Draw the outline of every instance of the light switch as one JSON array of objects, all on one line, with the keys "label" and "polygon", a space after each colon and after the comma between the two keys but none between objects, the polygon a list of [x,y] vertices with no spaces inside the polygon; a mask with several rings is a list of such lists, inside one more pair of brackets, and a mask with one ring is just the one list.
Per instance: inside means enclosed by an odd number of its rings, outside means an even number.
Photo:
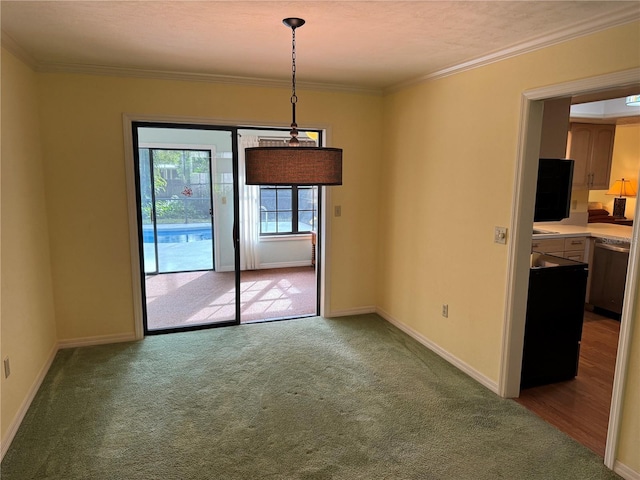
[{"label": "light switch", "polygon": [[502,244],[506,244],[507,240],[507,229],[506,227],[502,227],[496,226],[494,230],[494,243]]},{"label": "light switch", "polygon": [[334,208],[334,216],[336,217],[340,217],[341,215],[341,207],[340,205],[336,205]]}]

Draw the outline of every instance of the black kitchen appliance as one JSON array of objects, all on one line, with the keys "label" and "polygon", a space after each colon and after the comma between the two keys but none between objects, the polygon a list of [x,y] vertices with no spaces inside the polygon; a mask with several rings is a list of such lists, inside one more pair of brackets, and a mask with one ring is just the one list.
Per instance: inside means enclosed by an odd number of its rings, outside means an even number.
[{"label": "black kitchen appliance", "polygon": [[558,221],[563,219],[569,217],[573,175],[574,161],[569,159],[553,159],[541,158],[539,160],[537,184],[534,217],[534,222],[551,221]]},{"label": "black kitchen appliance", "polygon": [[577,375],[584,310],[588,268],[587,264],[564,258],[533,252],[530,272],[521,378],[521,388],[525,388],[572,379]]}]

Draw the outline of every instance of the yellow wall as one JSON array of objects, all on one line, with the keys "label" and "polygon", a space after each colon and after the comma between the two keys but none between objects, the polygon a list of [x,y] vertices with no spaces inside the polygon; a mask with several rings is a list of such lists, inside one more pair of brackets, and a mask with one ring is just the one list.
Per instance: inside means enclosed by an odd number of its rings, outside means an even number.
[{"label": "yellow wall", "polygon": [[[522,91],[613,72],[640,67],[640,27],[635,23],[578,39],[480,68],[410,87],[385,98],[384,123],[385,137],[381,192],[386,201],[381,202],[380,231],[378,286],[378,305],[385,314],[404,324],[462,361],[490,380],[497,382],[500,368],[507,276],[507,247],[493,243],[493,227],[510,226]],[[629,380],[625,414],[637,417],[638,376],[636,363],[635,377]],[[623,453],[620,460],[640,472],[640,458]],[[449,304],[449,318],[441,317],[442,304]],[[638,436],[630,426],[623,426],[626,435]],[[629,452],[628,436],[620,452]]]},{"label": "yellow wall", "polygon": [[51,277],[50,260],[38,111],[36,75],[10,54],[2,50],[2,92],[1,123],[2,127],[1,210],[1,288],[2,292],[1,315],[1,358],[10,357],[11,374],[7,380],[1,375],[2,398],[1,403],[1,437],[4,445],[8,431],[39,375],[45,367],[56,345],[56,332]]},{"label": "yellow wall", "polygon": [[[572,189],[571,206],[571,212],[580,212],[586,214],[588,209],[589,197],[589,191],[585,189]],[[588,217],[584,218],[585,226],[588,221]]]},{"label": "yellow wall", "polygon": [[616,458],[636,472],[640,473],[640,319],[640,296],[637,300],[635,308],[635,322],[631,336],[631,349],[629,361],[629,366],[625,385],[626,387],[623,412],[621,422],[622,427],[619,439],[619,446]]},{"label": "yellow wall", "polygon": [[[633,124],[629,125],[620,125],[616,126],[610,181],[610,187],[617,180],[623,178],[639,181],[640,169],[640,124]],[[605,208],[612,214],[613,210],[614,196],[606,195],[606,190],[594,190],[589,192],[589,201],[596,202],[602,202]],[[634,218],[637,198],[627,198],[626,204],[625,215],[628,218]]]},{"label": "yellow wall", "polygon": [[[43,144],[48,197],[47,210],[49,218],[59,340],[132,333],[134,329],[123,135],[123,113],[163,115],[223,119],[222,124],[235,125],[239,121],[256,123],[269,122],[287,126],[290,121],[289,90],[172,81],[64,74],[41,74],[40,80]],[[298,120],[302,128],[306,124],[323,124],[332,126],[332,144],[344,148],[344,186],[332,188],[332,203],[342,205],[342,217],[332,218],[331,297],[332,311],[375,305],[375,240],[377,233],[377,187],[380,161],[382,98],[372,95],[303,91],[299,93]]]}]

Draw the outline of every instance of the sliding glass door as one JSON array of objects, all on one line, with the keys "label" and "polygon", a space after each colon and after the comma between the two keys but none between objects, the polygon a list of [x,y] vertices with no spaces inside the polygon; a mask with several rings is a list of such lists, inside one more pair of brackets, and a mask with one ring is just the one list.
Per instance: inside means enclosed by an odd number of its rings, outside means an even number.
[{"label": "sliding glass door", "polygon": [[198,328],[215,324],[234,324],[239,322],[239,301],[236,294],[239,278],[237,274],[239,259],[234,225],[237,221],[237,186],[236,135],[233,129],[204,126],[134,123],[134,149],[136,156],[141,271],[144,275],[144,299],[145,332],[149,333]]},{"label": "sliding glass door", "polygon": [[[319,311],[319,272],[322,233],[320,221],[323,190],[313,186],[250,186],[244,180],[244,148],[282,144],[289,137],[286,129],[260,129],[198,125],[133,122],[133,134],[137,197],[138,241],[142,281],[144,331],[149,334],[250,322],[318,315]],[[302,146],[315,146],[320,138],[318,132],[301,132]]]}]

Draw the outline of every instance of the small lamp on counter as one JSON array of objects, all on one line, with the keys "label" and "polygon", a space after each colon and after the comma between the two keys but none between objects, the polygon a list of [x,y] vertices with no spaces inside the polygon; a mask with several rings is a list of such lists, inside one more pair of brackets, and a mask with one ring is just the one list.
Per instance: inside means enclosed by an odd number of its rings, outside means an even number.
[{"label": "small lamp on counter", "polygon": [[613,218],[625,219],[626,197],[636,197],[637,193],[637,185],[636,181],[623,178],[615,181],[613,185],[606,193],[608,195],[615,195],[618,197],[614,199]]}]

